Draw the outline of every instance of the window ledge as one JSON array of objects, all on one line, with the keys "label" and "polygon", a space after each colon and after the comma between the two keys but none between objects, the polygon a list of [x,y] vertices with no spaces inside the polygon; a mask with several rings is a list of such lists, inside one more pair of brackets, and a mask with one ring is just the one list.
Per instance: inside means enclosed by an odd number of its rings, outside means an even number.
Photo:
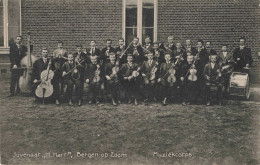
[{"label": "window ledge", "polygon": [[5,54],[9,54],[10,50],[10,48],[0,48],[0,55]]}]

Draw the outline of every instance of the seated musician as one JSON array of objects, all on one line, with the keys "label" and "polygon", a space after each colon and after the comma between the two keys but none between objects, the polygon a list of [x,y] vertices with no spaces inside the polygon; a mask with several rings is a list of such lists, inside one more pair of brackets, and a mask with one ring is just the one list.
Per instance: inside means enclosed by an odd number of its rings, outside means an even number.
[{"label": "seated musician", "polygon": [[245,46],[246,40],[246,38],[244,37],[240,37],[239,41],[239,48],[235,48],[235,50],[233,52],[233,58],[235,62],[234,69],[234,71],[241,72],[247,71],[244,69],[246,68],[250,68],[252,64],[253,60],[252,58],[251,49]]},{"label": "seated musician", "polygon": [[168,79],[170,75],[169,71],[172,69],[175,69],[175,65],[174,62],[171,62],[171,55],[168,53],[166,53],[165,56],[165,60],[166,62],[161,64],[159,73],[160,75],[160,77],[158,79],[158,83],[162,84],[161,85],[161,92],[160,92],[163,98],[162,104],[165,106],[166,104],[167,106],[167,99],[169,99],[172,95],[172,94],[174,87],[175,84],[173,84],[170,82],[168,82]]},{"label": "seated musician", "polygon": [[230,75],[232,74],[234,67],[234,62],[233,58],[231,54],[227,52],[227,45],[223,44],[222,47],[222,52],[219,56],[219,61],[221,65],[222,69],[221,69],[223,80],[224,94],[226,95],[227,93],[230,79]]},{"label": "seated musician", "polygon": [[117,74],[120,68],[119,63],[119,61],[116,61],[116,54],[112,52],[108,55],[110,55],[110,62],[106,63],[104,67],[104,75],[106,79],[107,88],[111,91],[112,97],[112,105],[116,106],[118,101],[120,104],[119,96],[118,98],[119,92],[119,84],[120,86],[119,80]]},{"label": "seated musician", "polygon": [[109,61],[110,56],[108,55],[112,52],[115,52],[115,50],[112,46],[112,40],[108,39],[107,39],[106,43],[106,47],[102,49],[101,53],[101,57],[100,57],[102,61],[103,64],[108,63],[106,62],[110,62]]},{"label": "seated musician", "polygon": [[143,49],[139,42],[139,38],[138,37],[134,37],[133,41],[132,41],[133,43],[132,44],[127,51],[129,52],[126,54],[132,54],[132,55],[134,59],[133,59],[134,61],[132,62],[139,64],[137,65],[141,65],[145,59],[145,58],[144,54]]},{"label": "seated musician", "polygon": [[137,72],[141,69],[138,64],[133,62],[133,55],[129,54],[128,53],[127,59],[127,63],[123,64],[120,69],[118,73],[119,76],[121,80],[121,82],[123,86],[126,91],[126,97],[128,100],[129,105],[131,102],[132,96],[134,99],[134,104],[137,105],[138,105],[137,97],[138,95],[139,86],[140,76],[137,74],[140,72]]},{"label": "seated musician", "polygon": [[159,67],[161,63],[165,62],[164,56],[164,52],[161,48],[160,50],[159,47],[158,42],[154,42],[153,45],[153,51],[152,51],[154,55],[154,60],[158,62],[159,63]]},{"label": "seated musician", "polygon": [[62,69],[62,74],[65,80],[65,84],[67,85],[67,97],[69,102],[67,103],[71,106],[73,106],[72,97],[74,84],[76,88],[75,94],[76,98],[76,101],[79,103],[76,105],[81,106],[82,102],[83,88],[83,84],[81,76],[82,78],[83,76],[84,66],[79,63],[77,58],[74,60],[73,54],[68,54],[68,61],[63,64]]},{"label": "seated musician", "polygon": [[180,78],[182,90],[182,105],[184,106],[191,103],[195,103],[196,102],[197,94],[197,77],[196,73],[197,73],[196,67],[197,63],[195,62],[194,61],[194,56],[190,54],[192,53],[187,53],[187,62],[182,63],[180,67]]},{"label": "seated musician", "polygon": [[211,100],[213,96],[212,94],[211,96],[211,87],[212,85],[216,85],[217,87],[217,100],[219,105],[222,105],[222,81],[221,68],[219,64],[217,62],[217,55],[211,55],[210,58],[210,63],[206,64],[204,70],[203,75],[204,73],[206,88],[205,87],[206,101],[206,105],[209,106],[211,105]]},{"label": "seated musician", "polygon": [[[50,66],[51,71],[54,67],[53,63],[52,63],[48,57],[48,52],[47,48],[42,48],[41,54],[41,58],[40,58],[34,62],[33,67],[32,76],[33,84],[34,82],[32,89],[33,87],[33,93],[35,93],[35,91],[38,85],[40,84],[41,80],[41,75],[42,71],[46,70],[48,67],[49,64]],[[59,92],[58,94],[59,89],[54,84],[53,89],[53,98],[54,98],[57,105],[59,105],[60,104],[59,99]],[[52,85],[55,80],[55,75],[54,78],[52,80]],[[35,94],[36,99],[39,99],[36,96]]]},{"label": "seated musician", "polygon": [[191,40],[190,39],[186,39],[186,43],[185,41],[186,45],[185,50],[187,52],[189,52],[193,55],[197,53],[197,52],[195,47],[192,47],[191,42]]},{"label": "seated musician", "polygon": [[145,99],[144,101],[145,105],[148,105],[150,97],[155,98],[156,95],[155,90],[155,85],[157,76],[156,74],[159,66],[158,65],[159,63],[157,61],[153,60],[153,53],[150,53],[147,55],[148,59],[148,60],[143,62],[143,64],[141,70],[141,74],[143,78],[143,92]]},{"label": "seated musician", "polygon": [[62,41],[58,41],[58,47],[57,45],[58,49],[54,50],[53,54],[53,58],[60,56],[61,56],[61,57],[66,59],[68,54],[68,53],[63,47],[63,42]]},{"label": "seated musician", "polygon": [[91,104],[95,102],[97,104],[99,104],[99,100],[98,100],[100,93],[101,86],[102,80],[101,71],[101,67],[99,63],[98,62],[98,57],[95,55],[91,55],[90,58],[91,62],[90,64],[86,64],[85,71],[85,81],[88,85],[89,83],[89,90],[92,94],[92,98],[89,100],[89,104]]},{"label": "seated musician", "polygon": [[125,52],[124,54],[124,52],[126,48],[124,44],[124,39],[122,38],[121,37],[118,41],[118,45],[115,49],[116,55],[116,59],[118,59],[121,65],[122,64],[127,62],[127,56]]}]

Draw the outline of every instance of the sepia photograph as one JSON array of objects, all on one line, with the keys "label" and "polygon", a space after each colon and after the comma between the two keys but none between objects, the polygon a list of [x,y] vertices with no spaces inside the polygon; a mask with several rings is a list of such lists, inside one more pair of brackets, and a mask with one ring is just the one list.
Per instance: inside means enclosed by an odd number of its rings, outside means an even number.
[{"label": "sepia photograph", "polygon": [[260,0],[254,0],[0,0],[0,155],[0,165],[260,165]]}]

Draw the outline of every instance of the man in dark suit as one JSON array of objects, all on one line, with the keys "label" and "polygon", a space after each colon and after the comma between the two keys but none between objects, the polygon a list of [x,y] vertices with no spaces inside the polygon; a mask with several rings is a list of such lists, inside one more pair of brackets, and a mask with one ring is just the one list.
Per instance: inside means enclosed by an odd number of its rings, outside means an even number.
[{"label": "man in dark suit", "polygon": [[163,50],[159,48],[159,46],[158,42],[154,42],[153,44],[153,48],[154,60],[158,62],[159,63],[159,67],[161,63],[165,62],[164,55],[164,51]]},{"label": "man in dark suit", "polygon": [[209,41],[207,41],[205,47],[205,53],[206,53],[208,57],[213,54],[217,54],[217,52],[213,49],[211,47],[211,42]]},{"label": "man in dark suit", "polygon": [[140,76],[141,75],[135,74],[133,76],[133,73],[139,73],[139,72],[141,68],[138,64],[133,62],[133,56],[130,54],[128,54],[127,59],[127,63],[123,64],[120,69],[118,73],[119,77],[121,80],[121,82],[124,87],[127,99],[129,104],[131,103],[131,99],[133,96],[134,100],[134,104],[137,105],[138,105],[137,97],[139,88]]},{"label": "man in dark suit", "polygon": [[182,45],[180,41],[177,41],[176,44],[176,48],[177,49],[173,50],[173,60],[174,62],[179,58],[180,61],[186,61],[187,57],[185,50],[182,48]]},{"label": "man in dark suit", "polygon": [[114,52],[112,52],[108,55],[110,55],[110,62],[106,63],[104,67],[104,76],[106,79],[106,81],[107,89],[110,90],[110,91],[112,95],[112,105],[116,106],[118,104],[116,103],[121,101],[119,100],[118,100],[119,90],[120,83],[119,82],[118,75],[117,74],[120,68],[120,66],[119,61],[116,60],[116,56]]},{"label": "man in dark suit", "polygon": [[159,64],[157,61],[153,60],[153,53],[149,53],[147,56],[148,60],[143,62],[143,64],[141,68],[141,74],[143,78],[143,83],[142,88],[143,86],[143,93],[145,98],[144,102],[147,106],[150,98],[154,98],[156,97],[155,90],[157,71],[158,70],[155,70],[154,75],[155,75],[154,79],[150,79],[150,78],[152,75],[153,70],[155,67],[158,68],[158,64]]},{"label": "man in dark suit", "polygon": [[244,67],[249,68],[251,67],[253,61],[251,53],[251,49],[246,47],[245,45],[246,39],[243,37],[241,37],[240,40],[240,44],[239,48],[236,48],[233,52],[233,57],[235,62],[234,69],[235,71],[239,71],[240,72],[244,71]]},{"label": "man in dark suit", "polygon": [[209,106],[211,105],[211,100],[213,95],[211,95],[211,87],[213,84],[217,86],[217,100],[219,105],[222,105],[222,87],[223,81],[221,72],[221,68],[219,64],[217,62],[217,56],[216,54],[210,56],[210,63],[206,64],[204,69],[203,74],[205,78],[205,82],[206,86],[205,90],[206,100],[206,105]]},{"label": "man in dark suit", "polygon": [[17,43],[10,45],[10,54],[11,70],[11,80],[10,89],[10,93],[9,97],[10,97],[14,96],[15,92],[15,87],[17,93],[20,93],[19,83],[19,79],[21,72],[21,65],[20,63],[23,57],[26,56],[27,48],[26,46],[22,45],[21,46],[22,40],[22,36],[17,36],[15,42]]},{"label": "man in dark suit", "polygon": [[165,63],[162,63],[160,67],[159,73],[158,84],[159,82],[161,86],[161,90],[160,94],[161,94],[163,99],[162,103],[164,106],[167,105],[167,99],[171,97],[174,86],[170,86],[170,84],[167,80],[167,79],[169,75],[169,69],[171,68],[175,69],[175,67],[174,62],[171,62],[171,56],[168,52],[166,55],[165,53]]},{"label": "man in dark suit", "polygon": [[101,67],[99,63],[98,65],[97,55],[91,55],[90,58],[91,62],[90,64],[86,64],[85,71],[85,80],[88,85],[89,83],[89,89],[92,94],[92,98],[90,99],[89,104],[92,104],[94,102],[97,104],[99,104],[99,100],[98,99],[100,92],[102,80],[102,76]]},{"label": "man in dark suit", "polygon": [[74,55],[74,59],[78,59],[81,63],[81,65],[85,66],[86,63],[90,63],[90,57],[82,51],[82,45],[76,45],[76,52],[72,55]]},{"label": "man in dark suit", "polygon": [[116,57],[117,55],[116,59],[119,60],[120,64],[122,64],[127,62],[127,56],[125,50],[126,48],[124,44],[124,40],[125,39],[121,38],[118,40],[118,44],[119,44],[115,49]]},{"label": "man in dark suit", "polygon": [[173,42],[174,38],[173,35],[169,35],[171,36],[168,36],[168,42],[166,46],[166,50],[168,50],[173,53],[174,51],[175,49],[176,51],[176,44],[174,44],[174,40]]},{"label": "man in dark suit", "polygon": [[190,39],[186,39],[186,45],[185,50],[187,54],[189,52],[193,55],[195,55],[197,52],[195,47],[192,47],[191,42],[191,40]]},{"label": "man in dark suit", "polygon": [[223,79],[223,85],[225,93],[223,94],[227,94],[228,86],[229,86],[230,76],[232,73],[234,69],[234,63],[233,56],[229,53],[227,51],[227,45],[223,44],[222,47],[222,51],[220,55],[219,53],[219,62],[221,67],[221,71]]},{"label": "man in dark suit", "polygon": [[109,63],[109,55],[111,52],[115,52],[115,50],[112,46],[112,40],[108,39],[107,39],[106,43],[106,47],[102,49],[101,53],[101,57],[100,57],[102,61],[103,64],[107,63],[108,61]]},{"label": "man in dark suit", "polygon": [[147,52],[147,54],[150,53],[154,52],[153,51],[153,47],[152,42],[150,37],[146,37],[145,40],[145,46],[144,46]]},{"label": "man in dark suit", "polygon": [[[40,59],[36,60],[34,64],[33,63],[32,79],[34,84],[33,85],[33,93],[35,93],[35,91],[38,85],[40,84],[41,76],[42,71],[46,70],[49,64],[50,66],[50,70],[53,70],[55,67],[53,62],[50,62],[50,59],[48,59],[48,52],[47,48],[42,48],[41,57]],[[57,82],[57,80],[54,80],[57,78],[54,72],[54,76],[51,83],[53,84],[53,97],[55,100],[57,105],[59,105],[59,90],[57,86],[56,84],[55,86],[55,82]],[[35,96],[36,98],[36,95]]]},{"label": "man in dark suit", "polygon": [[145,58],[144,54],[143,49],[139,42],[139,38],[138,37],[134,37],[133,42],[133,43],[130,47],[127,52],[132,55],[134,59],[133,59],[134,61],[132,62],[139,64],[137,65],[141,65],[145,59]]}]

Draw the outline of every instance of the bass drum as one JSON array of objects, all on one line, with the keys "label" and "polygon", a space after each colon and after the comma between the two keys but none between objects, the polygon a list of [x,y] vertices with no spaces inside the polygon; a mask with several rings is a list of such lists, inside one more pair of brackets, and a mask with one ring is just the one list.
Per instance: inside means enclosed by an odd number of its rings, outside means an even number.
[{"label": "bass drum", "polygon": [[234,72],[233,72],[230,77],[230,84],[229,89],[230,95],[243,97],[248,100],[250,97],[250,88],[249,77],[248,73]]}]

